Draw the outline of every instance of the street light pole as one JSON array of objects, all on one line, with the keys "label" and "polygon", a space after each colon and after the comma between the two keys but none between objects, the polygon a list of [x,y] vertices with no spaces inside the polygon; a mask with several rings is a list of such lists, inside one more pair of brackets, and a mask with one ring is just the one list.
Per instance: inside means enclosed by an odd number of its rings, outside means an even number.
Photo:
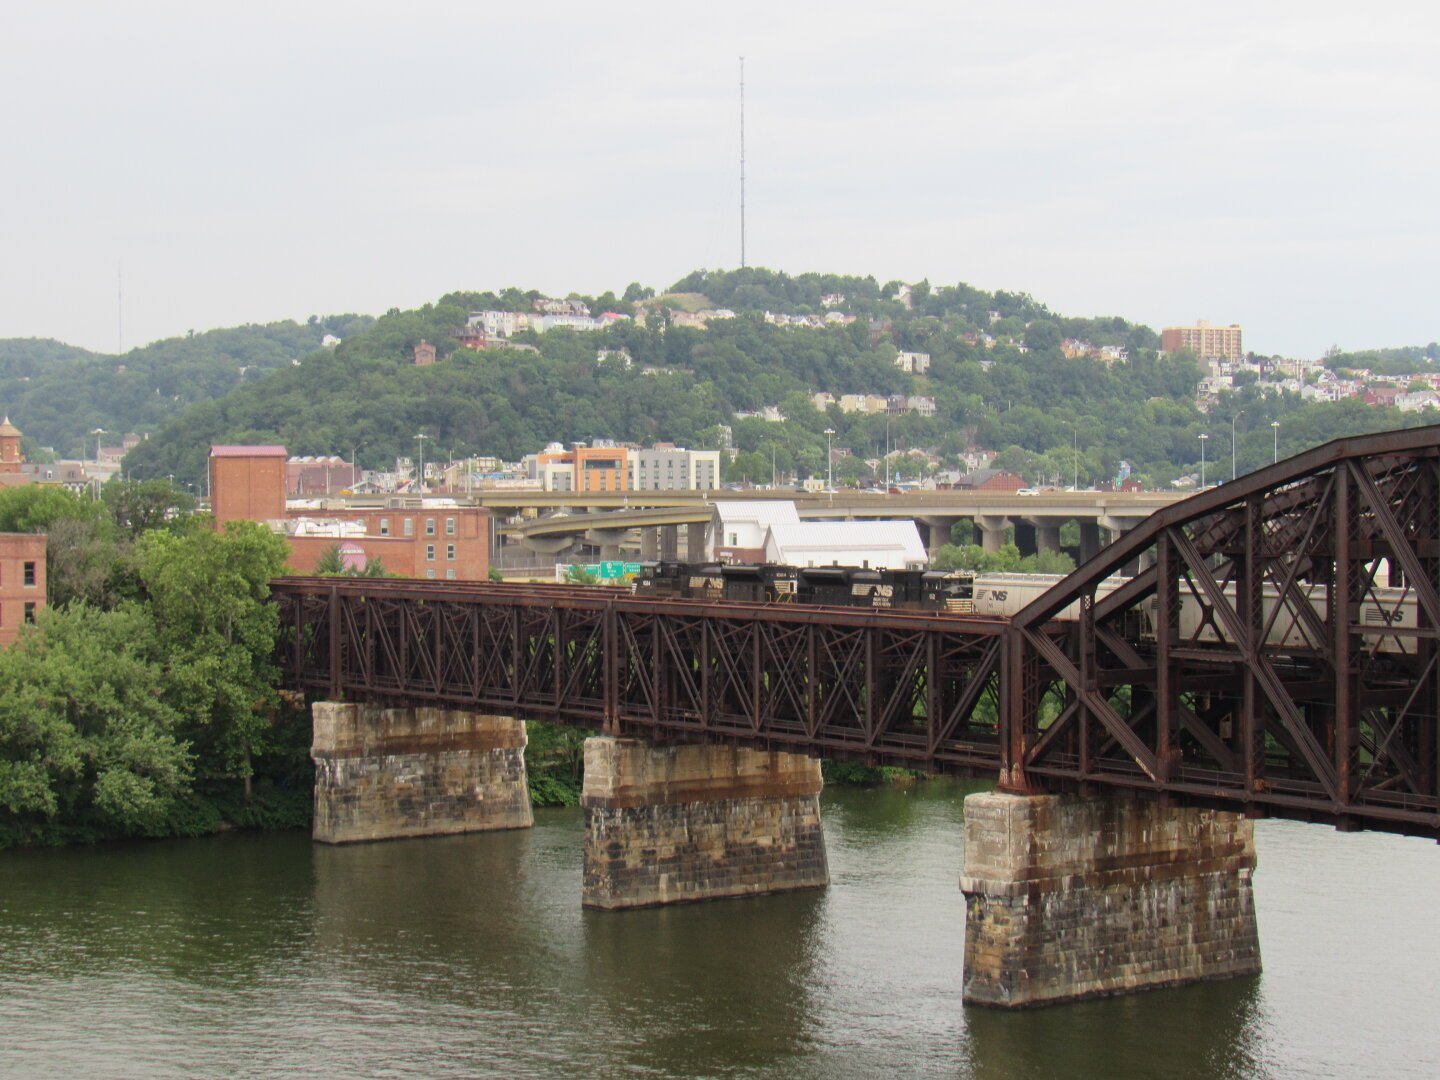
[{"label": "street light pole", "polygon": [[422,432],[417,434],[414,438],[418,445],[419,466],[417,473],[417,480],[419,493],[423,495],[425,486],[424,463],[423,449],[424,441],[430,437]]},{"label": "street light pole", "polygon": [[1201,433],[1198,437],[1200,441],[1201,457],[1201,465],[1200,488],[1202,491],[1206,487],[1205,478],[1205,452],[1206,442],[1209,437],[1207,433]]},{"label": "street light pole", "polygon": [[1076,429],[1072,422],[1072,459],[1074,470],[1074,474],[1072,490],[1078,491],[1078,434]]},{"label": "street light pole", "polygon": [[1278,419],[1271,422],[1273,441],[1272,452],[1272,464],[1278,463],[1278,429],[1280,425]]},{"label": "street light pole", "polygon": [[1232,427],[1232,482],[1236,479],[1237,475],[1236,464],[1236,421],[1241,412],[1238,410],[1232,417],[1231,425]]},{"label": "street light pole", "polygon": [[832,492],[832,502],[833,500],[833,459],[831,445],[832,436],[836,433],[834,429],[827,427],[824,431],[827,441],[827,490]]}]

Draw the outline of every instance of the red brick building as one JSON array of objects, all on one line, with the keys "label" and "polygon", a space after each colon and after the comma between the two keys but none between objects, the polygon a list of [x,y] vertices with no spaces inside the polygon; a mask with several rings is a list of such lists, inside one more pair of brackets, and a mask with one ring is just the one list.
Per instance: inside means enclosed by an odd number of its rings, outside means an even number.
[{"label": "red brick building", "polygon": [[46,587],[46,536],[42,534],[0,533],[0,648],[9,647],[23,624],[34,621],[37,613],[45,605]]},{"label": "red brick building", "polygon": [[209,461],[212,512],[218,525],[233,520],[276,521],[286,517],[286,471],[287,453],[282,445],[213,445],[211,449]]},{"label": "red brick building", "polygon": [[425,508],[357,509],[318,519],[309,511],[298,509],[290,511],[291,566],[300,573],[311,573],[324,553],[338,545],[355,545],[363,551],[366,560],[378,557],[387,572],[408,577],[459,580],[484,580],[488,575],[490,542],[488,513],[483,508],[455,505],[447,501],[433,500]]},{"label": "red brick building", "polygon": [[491,543],[489,514],[484,508],[460,505],[453,500],[433,498],[417,506],[391,508],[317,509],[302,505],[286,506],[286,450],[278,446],[212,446],[210,459],[212,508],[217,526],[231,520],[261,520],[284,532],[291,545],[291,568],[309,574],[328,550],[345,545],[349,564],[360,565],[377,556],[387,572],[409,577],[462,580],[484,580],[488,574]]},{"label": "red brick building", "polygon": [[1014,492],[1028,485],[1022,476],[1004,470],[980,469],[961,476],[955,485],[955,490],[973,490]]},{"label": "red brick building", "polygon": [[286,466],[287,495],[300,497],[333,495],[353,486],[359,478],[352,464],[337,456],[293,457],[288,459]]}]

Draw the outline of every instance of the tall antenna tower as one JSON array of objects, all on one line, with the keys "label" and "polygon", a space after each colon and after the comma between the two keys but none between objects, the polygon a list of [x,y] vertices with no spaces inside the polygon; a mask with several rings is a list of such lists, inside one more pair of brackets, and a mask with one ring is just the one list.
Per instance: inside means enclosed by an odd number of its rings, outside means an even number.
[{"label": "tall antenna tower", "polygon": [[740,56],[739,61],[740,77],[739,84],[740,110],[740,268],[746,268],[745,238],[745,140],[744,57]]}]

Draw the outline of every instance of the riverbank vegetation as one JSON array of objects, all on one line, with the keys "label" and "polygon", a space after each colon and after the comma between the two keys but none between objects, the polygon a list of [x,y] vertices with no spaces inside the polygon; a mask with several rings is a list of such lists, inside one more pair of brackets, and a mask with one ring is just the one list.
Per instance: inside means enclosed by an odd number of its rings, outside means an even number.
[{"label": "riverbank vegetation", "polygon": [[237,521],[216,532],[168,482],[114,482],[99,501],[54,488],[24,487],[0,491],[0,531],[43,531],[48,535],[47,604],[10,649],[0,651],[0,847],[208,833],[229,826],[271,827],[308,822],[310,810],[309,724],[302,711],[287,711],[278,694],[273,657],[279,614],[266,600],[269,579],[284,570],[286,543],[258,524]]}]

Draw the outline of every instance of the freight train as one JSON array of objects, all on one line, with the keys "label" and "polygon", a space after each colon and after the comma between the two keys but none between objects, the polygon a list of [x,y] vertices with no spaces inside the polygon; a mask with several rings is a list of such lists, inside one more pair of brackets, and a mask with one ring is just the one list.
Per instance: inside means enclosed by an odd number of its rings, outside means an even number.
[{"label": "freight train", "polygon": [[[959,571],[894,570],[836,566],[801,568],[791,566],[661,562],[644,564],[631,589],[636,595],[761,603],[791,603],[848,607],[906,609],[1008,619],[1062,580],[1064,575]],[[1355,607],[1355,622],[1380,633],[1378,652],[1414,654],[1414,639],[1402,632],[1417,625],[1414,590],[1376,586]],[[1270,645],[1298,647],[1317,644],[1291,605],[1280,607],[1278,590],[1267,584],[1263,594],[1263,624],[1269,627],[1267,640]],[[1216,643],[1221,640],[1216,621],[1187,587],[1179,589],[1179,636],[1182,641]],[[1326,585],[1301,582],[1296,587],[1320,620],[1325,620],[1328,601]],[[1156,599],[1151,595],[1131,614],[1140,621],[1134,630],[1142,639],[1153,640]],[[1097,602],[1125,584],[1128,578],[1110,577],[1096,587]],[[1058,620],[1073,620],[1079,615],[1077,602],[1057,613]],[[1234,584],[1224,586],[1225,595],[1234,603]],[[1388,626],[1402,630],[1401,634],[1383,635]]]},{"label": "freight train", "polygon": [[832,606],[884,608],[970,613],[974,574],[964,571],[895,570],[832,566],[807,568],[773,565],[659,562],[643,564],[631,587],[635,595],[760,603],[793,603]]}]

